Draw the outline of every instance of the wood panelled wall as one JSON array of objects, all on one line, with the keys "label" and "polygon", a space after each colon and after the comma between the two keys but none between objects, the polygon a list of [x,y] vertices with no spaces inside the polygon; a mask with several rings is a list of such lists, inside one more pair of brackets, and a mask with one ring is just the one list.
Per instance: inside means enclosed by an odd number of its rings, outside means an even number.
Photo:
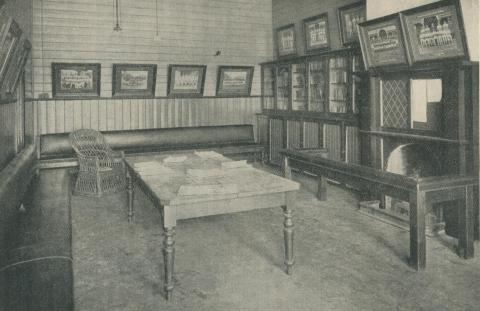
[{"label": "wood panelled wall", "polygon": [[[51,62],[82,62],[102,63],[101,82],[101,97],[111,97],[112,83],[112,63],[142,63],[157,64],[156,96],[166,96],[167,70],[168,64],[198,64],[207,65],[205,96],[215,96],[217,65],[250,65],[255,67],[252,89],[252,95],[260,95],[260,70],[257,64],[272,59],[272,0],[148,0],[120,1],[120,23],[121,31],[114,31],[115,17],[112,0],[43,0],[33,1],[33,75],[34,99],[44,92],[51,97]],[[215,57],[217,51],[222,52]]]},{"label": "wood panelled wall", "polygon": [[169,98],[115,100],[107,99],[63,100],[55,100],[35,101],[31,103],[36,110],[36,121],[37,134],[59,133],[68,132],[81,128],[91,128],[99,130],[119,130],[178,127],[231,124],[256,124],[256,118],[255,114],[261,112],[261,97],[237,98],[226,98],[206,97],[201,98],[167,99]]},{"label": "wood panelled wall", "polygon": [[294,0],[272,0],[273,14],[273,30],[278,29],[277,28],[291,23],[295,23],[297,51],[299,55],[305,54],[304,51],[304,44],[303,19],[324,13],[328,13],[329,31],[331,44],[330,49],[334,50],[342,47],[341,45],[339,27],[337,17],[337,8],[349,4],[360,1],[361,0]]}]

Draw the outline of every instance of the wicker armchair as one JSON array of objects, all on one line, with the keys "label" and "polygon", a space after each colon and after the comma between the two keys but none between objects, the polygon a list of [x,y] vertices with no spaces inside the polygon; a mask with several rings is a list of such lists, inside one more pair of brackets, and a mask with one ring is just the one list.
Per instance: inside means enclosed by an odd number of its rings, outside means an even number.
[{"label": "wicker armchair", "polygon": [[103,136],[100,132],[90,129],[81,129],[70,133],[69,138],[71,144],[77,155],[79,164],[79,169],[74,190],[74,194],[99,197],[104,194],[117,192],[125,190],[126,182],[126,173],[123,152],[114,152],[107,144]]}]

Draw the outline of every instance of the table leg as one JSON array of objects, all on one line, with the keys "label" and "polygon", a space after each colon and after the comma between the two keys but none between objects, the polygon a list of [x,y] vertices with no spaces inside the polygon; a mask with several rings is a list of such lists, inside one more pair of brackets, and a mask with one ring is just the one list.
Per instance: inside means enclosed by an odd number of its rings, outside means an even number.
[{"label": "table leg", "polygon": [[425,192],[415,192],[410,194],[409,204],[410,202],[410,258],[409,263],[411,267],[417,270],[423,270],[426,266],[426,247],[425,224],[425,211],[426,205],[425,196]]},{"label": "table leg", "polygon": [[474,257],[474,242],[473,244],[474,234],[473,232],[474,228],[473,187],[474,186],[466,186],[465,189],[465,200],[460,201],[460,205],[458,210],[459,214],[459,234],[458,247],[457,249],[458,255],[466,259]]},{"label": "table leg", "polygon": [[174,265],[175,249],[175,230],[172,226],[172,228],[165,228],[164,231],[163,255],[164,257],[165,281],[165,295],[167,300],[171,300],[172,296],[172,292],[174,287],[173,276]]},{"label": "table leg", "polygon": [[286,273],[290,275],[292,274],[292,269],[294,264],[293,247],[294,226],[292,220],[292,210],[286,205],[282,206],[284,217],[284,233],[285,253],[285,257],[284,262],[286,266]]},{"label": "table leg", "polygon": [[127,172],[126,178],[127,180],[127,192],[128,212],[128,222],[130,223],[134,221],[134,208],[133,203],[134,193],[133,178],[130,172],[128,170]]}]

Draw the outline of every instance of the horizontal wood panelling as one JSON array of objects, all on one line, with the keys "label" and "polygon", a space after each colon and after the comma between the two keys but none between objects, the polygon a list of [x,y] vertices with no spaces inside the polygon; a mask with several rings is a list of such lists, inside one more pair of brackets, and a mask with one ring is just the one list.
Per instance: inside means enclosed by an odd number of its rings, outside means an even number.
[{"label": "horizontal wood panelling", "polygon": [[[112,93],[112,63],[146,63],[157,64],[156,96],[165,96],[166,92],[168,64],[200,64],[207,65],[204,94],[208,96],[215,95],[218,65],[246,65],[255,66],[252,88],[252,95],[260,95],[260,69],[257,64],[272,58],[272,8],[270,0],[207,1],[189,0],[152,0],[120,1],[120,26],[122,30],[117,32],[113,31],[115,24],[112,0],[46,0],[33,2],[34,50],[33,54],[34,98],[43,93],[51,94],[51,62],[98,62],[102,64],[101,85],[101,97],[110,97]],[[219,56],[214,56],[217,50],[222,52]]]},{"label": "horizontal wood panelling", "polygon": [[81,128],[92,128],[98,130],[120,130],[156,128],[185,127],[207,125],[242,124],[256,124],[256,114],[261,111],[261,98],[256,97],[248,98],[184,98],[172,99],[166,98],[144,99],[95,99],[73,100],[52,100],[44,101],[38,100],[33,103],[37,108],[37,133],[41,134],[69,132]]},{"label": "horizontal wood panelling", "polygon": [[328,21],[330,40],[330,49],[337,49],[341,47],[341,43],[337,15],[337,8],[352,3],[360,1],[358,0],[276,0],[272,0],[273,10],[273,29],[292,23],[295,23],[296,37],[296,43],[298,54],[304,54],[304,45],[303,19],[324,13],[328,13]]}]

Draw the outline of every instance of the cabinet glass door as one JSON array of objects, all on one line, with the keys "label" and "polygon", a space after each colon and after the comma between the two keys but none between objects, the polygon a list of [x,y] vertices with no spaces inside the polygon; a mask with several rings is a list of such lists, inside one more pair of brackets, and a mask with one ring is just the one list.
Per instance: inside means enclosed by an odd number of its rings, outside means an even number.
[{"label": "cabinet glass door", "polygon": [[274,103],[273,99],[274,93],[274,67],[272,66],[263,66],[262,69],[262,79],[263,77],[262,86],[262,105],[263,109],[274,109]]},{"label": "cabinet glass door", "polygon": [[348,96],[347,73],[348,75],[347,58],[345,57],[330,57],[329,68],[329,111],[333,113],[347,113],[348,104]]},{"label": "cabinet glass door", "polygon": [[290,65],[285,65],[283,66],[279,66],[277,70],[277,74],[276,97],[277,110],[287,110],[289,106],[290,96]]},{"label": "cabinet glass door", "polygon": [[327,89],[328,78],[327,73],[327,69],[328,59],[311,60],[308,65],[309,83],[309,99],[308,103],[309,105],[308,110],[311,111],[323,112],[325,110],[327,95],[328,90]]},{"label": "cabinet glass door", "polygon": [[306,110],[306,67],[304,62],[299,64],[293,64],[292,67],[292,110]]},{"label": "cabinet glass door", "polygon": [[351,105],[353,113],[359,113],[359,107],[362,96],[362,79],[359,73],[363,71],[363,61],[359,55],[355,55],[352,59],[352,69],[353,73],[351,82],[352,86],[351,93]]}]

